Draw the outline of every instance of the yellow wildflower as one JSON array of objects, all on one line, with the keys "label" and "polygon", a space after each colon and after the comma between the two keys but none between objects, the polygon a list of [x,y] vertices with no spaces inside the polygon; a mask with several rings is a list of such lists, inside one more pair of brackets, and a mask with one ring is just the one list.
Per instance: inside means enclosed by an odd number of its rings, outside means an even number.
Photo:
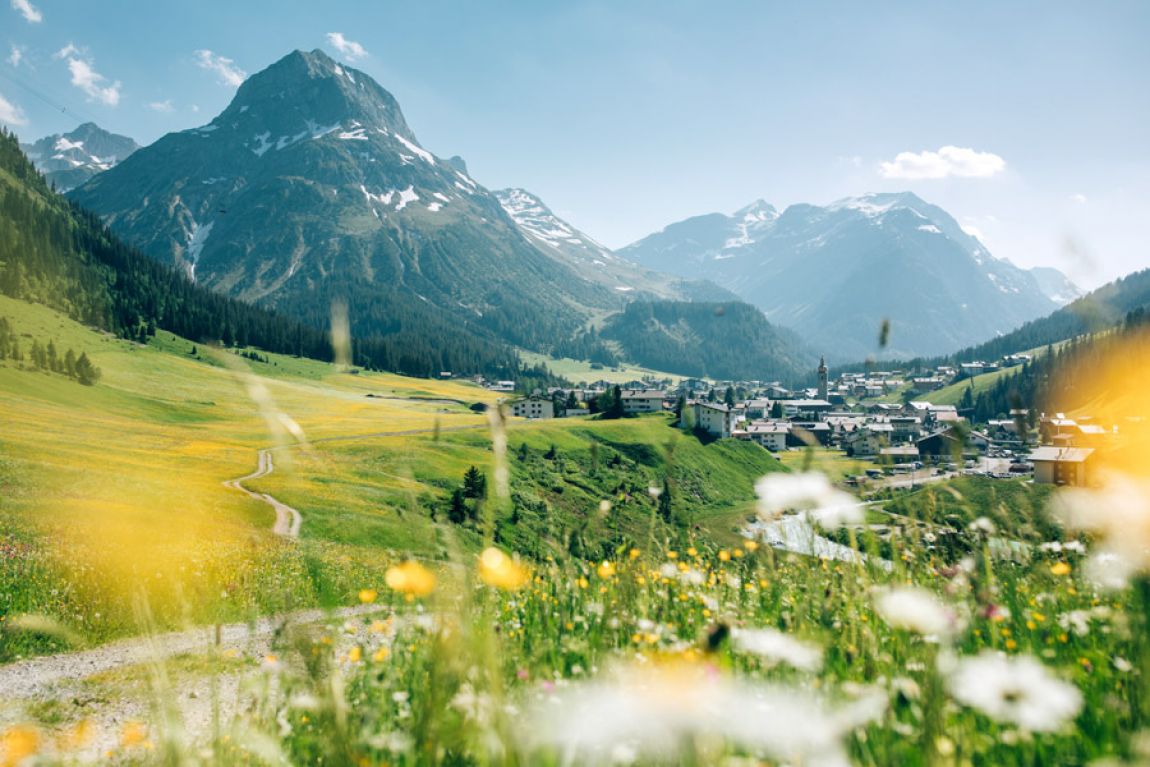
[{"label": "yellow wildflower", "polygon": [[1068,563],[1059,561],[1050,567],[1051,573],[1056,576],[1064,576],[1069,575],[1072,569]]},{"label": "yellow wildflower", "polygon": [[375,602],[377,595],[377,591],[373,589],[363,589],[359,591],[358,597],[361,603],[368,604]]},{"label": "yellow wildflower", "polygon": [[481,554],[479,562],[479,576],[487,584],[506,590],[518,590],[530,581],[530,575],[525,567],[514,559],[495,547],[489,547]]},{"label": "yellow wildflower", "polygon": [[120,742],[123,747],[128,748],[138,746],[144,744],[147,738],[147,733],[146,728],[141,722],[132,721],[125,724],[120,733]]},{"label": "yellow wildflower", "polygon": [[38,730],[28,725],[14,725],[0,734],[0,751],[3,757],[2,766],[15,765],[36,754],[40,747],[40,735]]},{"label": "yellow wildflower", "polygon": [[433,592],[436,586],[436,577],[431,571],[414,561],[408,561],[388,569],[385,576],[385,581],[389,588],[409,596],[425,596]]}]

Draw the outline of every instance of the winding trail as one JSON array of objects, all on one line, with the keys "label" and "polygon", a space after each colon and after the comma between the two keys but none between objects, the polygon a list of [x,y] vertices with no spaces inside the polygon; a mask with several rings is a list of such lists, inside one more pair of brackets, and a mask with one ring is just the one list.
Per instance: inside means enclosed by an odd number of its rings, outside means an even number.
[{"label": "winding trail", "polygon": [[[242,485],[247,481],[266,477],[274,471],[273,451],[301,447],[302,443],[267,448],[263,448],[258,451],[257,470],[244,476],[224,481],[224,486],[244,493],[250,497],[271,506],[276,511],[276,518],[272,528],[274,534],[290,539],[298,539],[303,519],[302,514],[296,509],[280,501],[270,494],[253,491]],[[329,437],[311,440],[310,444],[390,437],[412,436],[435,433],[434,427],[399,431],[379,432],[356,435]],[[439,428],[439,433],[454,432],[486,428],[486,423]]]},{"label": "winding trail", "polygon": [[255,499],[272,506],[276,513],[276,517],[272,533],[291,539],[297,539],[302,523],[302,516],[298,510],[281,502],[269,494],[256,492],[244,487],[243,482],[269,476],[274,470],[274,461],[271,449],[265,448],[258,451],[258,465],[256,471],[242,477],[224,481],[224,486],[240,491]]}]

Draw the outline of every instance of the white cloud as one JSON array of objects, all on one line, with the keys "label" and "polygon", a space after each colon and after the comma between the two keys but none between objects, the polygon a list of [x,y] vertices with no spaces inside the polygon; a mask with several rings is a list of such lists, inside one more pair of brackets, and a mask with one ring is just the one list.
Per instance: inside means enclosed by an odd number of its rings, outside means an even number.
[{"label": "white cloud", "polygon": [[22,63],[24,56],[24,48],[13,44],[11,46],[11,51],[7,61],[12,67],[16,68]]},{"label": "white cloud", "polygon": [[76,46],[70,42],[54,54],[53,55],[53,59],[61,59],[82,54],[82,51]]},{"label": "white cloud", "polygon": [[336,49],[347,61],[354,61],[363,58],[367,56],[367,52],[363,46],[359,43],[345,38],[343,34],[338,32],[328,32],[326,37],[330,45]]},{"label": "white cloud", "polygon": [[147,106],[150,110],[161,113],[171,113],[175,111],[171,98],[166,100],[147,103]]},{"label": "white cloud", "polygon": [[1086,204],[1088,201],[1087,197],[1083,194],[1078,193],[1070,195],[1069,199],[1073,202],[1079,204]]},{"label": "white cloud", "polygon": [[1003,158],[990,152],[979,152],[973,149],[950,146],[944,146],[937,151],[907,152],[900,152],[893,161],[880,163],[880,175],[885,178],[914,180],[921,179],[940,179],[949,177],[980,178],[990,177],[1004,170],[1006,164]]},{"label": "white cloud", "polygon": [[246,72],[236,66],[234,60],[217,54],[209,50],[204,49],[195,51],[196,62],[199,67],[216,73],[221,83],[229,87],[238,88],[247,77]]},{"label": "white cloud", "polygon": [[40,23],[43,19],[42,13],[28,0],[11,0],[11,7],[22,15],[27,22],[31,23]]},{"label": "white cloud", "polygon": [[27,120],[22,109],[6,100],[2,94],[0,94],[0,123],[4,123],[15,126],[27,125]]},{"label": "white cloud", "polygon": [[121,84],[118,80],[107,85],[107,78],[95,71],[90,61],[73,56],[68,56],[68,65],[71,76],[71,83],[85,93],[90,100],[100,102],[109,106],[115,106],[119,103]]}]

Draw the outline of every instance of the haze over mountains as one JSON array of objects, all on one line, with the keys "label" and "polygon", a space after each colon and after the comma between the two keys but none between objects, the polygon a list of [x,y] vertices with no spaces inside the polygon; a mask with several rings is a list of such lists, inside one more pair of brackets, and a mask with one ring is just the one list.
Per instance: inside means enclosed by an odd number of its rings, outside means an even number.
[{"label": "haze over mountains", "polygon": [[948,213],[911,193],[870,195],[842,200],[826,206],[794,205],[781,212],[760,200],[730,216],[716,213],[680,221],[620,250],[619,254],[646,266],[689,277],[704,275],[762,309],[772,321],[793,328],[818,349],[839,358],[861,359],[878,351],[879,330],[885,318],[891,321],[890,343],[884,355],[892,357],[947,353],[1008,331],[1029,320],[1049,313],[1078,294],[1062,274],[1050,268],[1037,275],[993,257],[980,241],[966,233]]},{"label": "haze over mountains", "polygon": [[[434,340],[449,334],[489,348],[505,343],[533,350],[578,356],[606,341],[626,357],[626,339],[676,338],[676,348],[744,341],[713,337],[714,324],[673,305],[608,324],[627,333],[586,332],[634,301],[747,301],[762,310],[770,322],[799,333],[805,348],[787,333],[756,332],[756,341],[777,347],[753,356],[764,377],[790,372],[819,352],[845,362],[874,354],[884,318],[892,323],[887,358],[946,354],[1004,334],[1080,295],[1057,269],[1024,270],[994,256],[944,211],[909,193],[852,197],[826,206],[793,205],[781,213],[761,199],[729,216],[716,213],[686,219],[614,253],[558,216],[538,197],[523,189],[488,190],[470,176],[461,158],[439,159],[420,145],[394,97],[364,73],[336,62],[321,52],[294,52],[246,80],[229,106],[207,125],[171,134],[123,158],[107,149],[109,139],[136,144],[88,125],[27,147],[43,161],[49,145],[76,172],[83,166],[87,181],[70,193],[73,200],[101,215],[113,230],[154,258],[177,265],[199,284],[231,296],[280,308],[314,325],[325,326],[333,300],[347,300],[355,334],[410,333]],[[703,354],[684,365],[699,371]],[[652,324],[640,334],[635,317]]]}]

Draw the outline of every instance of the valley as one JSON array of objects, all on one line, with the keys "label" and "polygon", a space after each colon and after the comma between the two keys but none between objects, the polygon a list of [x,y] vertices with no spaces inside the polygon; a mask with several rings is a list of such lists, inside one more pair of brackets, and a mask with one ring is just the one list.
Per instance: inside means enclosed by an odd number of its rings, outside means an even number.
[{"label": "valley", "polygon": [[[1150,757],[1150,281],[1139,233],[1142,104],[1145,13],[1128,8],[1043,7],[1041,23],[1011,7],[895,8],[552,4],[279,6],[269,3],[68,7],[46,0],[11,0],[0,92],[0,767],[351,767],[558,767],[1135,766]],[[1067,38],[1082,51],[1051,56]]]}]

